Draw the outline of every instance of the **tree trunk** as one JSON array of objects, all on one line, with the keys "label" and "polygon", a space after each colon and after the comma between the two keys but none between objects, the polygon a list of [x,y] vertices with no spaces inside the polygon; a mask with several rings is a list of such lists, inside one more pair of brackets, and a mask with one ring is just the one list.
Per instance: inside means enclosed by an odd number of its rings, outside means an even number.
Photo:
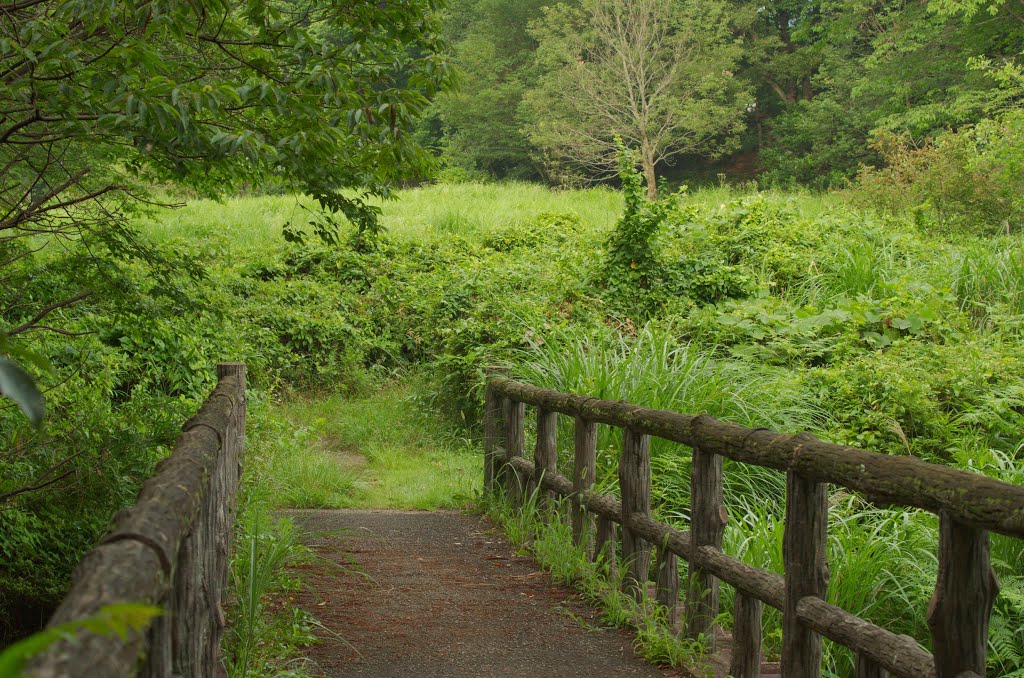
[{"label": "tree trunk", "polygon": [[645,154],[643,161],[643,168],[647,186],[647,196],[649,200],[653,201],[657,199],[657,180],[653,160],[651,159]]},{"label": "tree trunk", "polygon": [[646,137],[641,138],[641,160],[646,181],[647,187],[647,196],[650,201],[657,200],[657,179],[655,171],[655,164],[654,151]]}]

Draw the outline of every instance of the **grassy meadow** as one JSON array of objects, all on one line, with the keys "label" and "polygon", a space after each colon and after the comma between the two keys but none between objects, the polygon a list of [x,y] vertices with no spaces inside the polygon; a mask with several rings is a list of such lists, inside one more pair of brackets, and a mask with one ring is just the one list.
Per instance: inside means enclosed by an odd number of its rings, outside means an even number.
[{"label": "grassy meadow", "polygon": [[[482,469],[478,444],[484,366],[503,363],[530,383],[789,431],[808,430],[827,440],[969,469],[1021,484],[1024,436],[1024,237],[944,230],[921,219],[854,209],[843,195],[769,192],[726,186],[679,194],[667,202],[642,268],[627,266],[626,278],[610,269],[611,235],[624,210],[622,194],[606,188],[561,192],[529,184],[453,184],[407,189],[381,207],[385,234],[372,245],[344,234],[340,246],[285,243],[281,227],[310,220],[309,201],[291,196],[243,197],[139,215],[139,234],[178,266],[165,278],[154,278],[142,261],[125,272],[114,297],[89,299],[62,319],[75,338],[35,337],[35,349],[73,376],[48,382],[49,439],[108,451],[103,474],[87,475],[67,494],[20,502],[0,513],[0,547],[12,565],[0,572],[0,604],[58,599],[72,565],[107,526],[100,518],[67,531],[71,515],[106,515],[127,503],[212,384],[211,364],[233,358],[247,361],[252,392],[251,442],[239,553],[253,555],[253,568],[236,567],[236,590],[257,579],[271,587],[293,585],[258,575],[256,553],[301,555],[292,529],[269,520],[275,508],[360,507],[423,509],[464,506],[479,494]],[[830,602],[928,645],[924,616],[935,577],[936,525],[932,515],[874,506],[838,491],[832,497]],[[726,550],[752,564],[780,572],[784,479],[772,471],[728,464]],[[991,626],[991,672],[1003,676],[1024,670],[1024,544],[995,537],[992,556],[1003,586]],[[659,441],[652,446],[655,512],[683,526],[688,522],[689,449]],[[57,289],[76,287],[74,259],[88,255],[71,247],[36,255],[40,273]],[[599,443],[599,484],[614,492],[618,439],[603,429]],[[234,675],[284,661],[272,653],[255,660],[251,633],[233,646]],[[852,676],[852,657],[828,647],[828,675]],[[779,650],[779,617],[766,614],[766,649]],[[561,437],[561,463],[571,468],[568,427]],[[258,627],[255,601],[240,618]],[[537,538],[550,556],[553,537]],[[277,619],[276,635],[295,621]],[[15,428],[16,412],[0,412]]]}]

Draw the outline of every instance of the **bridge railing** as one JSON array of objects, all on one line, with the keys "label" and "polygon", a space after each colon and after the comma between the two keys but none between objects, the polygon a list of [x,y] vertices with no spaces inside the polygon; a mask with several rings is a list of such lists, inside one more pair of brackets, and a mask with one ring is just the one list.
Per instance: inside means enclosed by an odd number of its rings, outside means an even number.
[{"label": "bridge railing", "polygon": [[[675,618],[679,591],[678,556],[690,563],[683,616],[686,635],[714,643],[714,624],[719,612],[719,581],[736,588],[731,676],[749,678],[760,675],[762,603],[777,608],[783,615],[782,675],[788,678],[813,678],[820,675],[823,636],[855,652],[858,678],[893,675],[909,678],[985,676],[988,622],[998,587],[989,557],[989,531],[1024,538],[1024,487],[907,457],[891,456],[824,442],[807,433],[788,435],[721,422],[705,415],[693,416],[554,391],[510,380],[493,370],[487,386],[485,412],[485,487],[490,491],[504,489],[519,506],[527,492],[537,489],[543,502],[549,494],[570,498],[573,508],[573,534],[578,544],[590,539],[596,516],[593,556],[614,564],[619,525],[625,586],[638,595],[647,588],[652,550],[656,551],[656,597]],[[826,554],[829,484],[839,485],[879,504],[921,508],[939,515],[938,580],[926,614],[934,651],[930,654],[911,638],[893,633],[826,602],[829,575]],[[723,458],[773,469],[786,473],[786,502],[782,576],[749,565],[722,552],[722,540],[728,513],[723,500]],[[692,448],[691,530],[685,532],[651,518],[650,440],[651,435]],[[596,463],[596,427],[599,423],[625,429],[618,471],[621,498],[593,492]],[[573,479],[558,474],[556,438],[558,414],[575,418]],[[536,407],[536,443],[532,463],[524,457],[525,405]]]},{"label": "bridge railing", "polygon": [[91,617],[108,605],[129,603],[160,606],[162,613],[145,632],[130,632],[123,637],[88,633],[54,643],[30,663],[27,675],[42,678],[77,676],[121,678],[134,675],[168,678],[172,676],[215,676],[223,673],[220,661],[220,641],[225,622],[221,602],[226,585],[239,478],[244,455],[246,374],[243,363],[218,364],[218,384],[196,415],[187,421],[171,455],[158,464],[156,474],[145,482],[135,505],[115,517],[115,525],[97,547],[84,557],[75,572],[70,590],[50,621],[50,626]]}]

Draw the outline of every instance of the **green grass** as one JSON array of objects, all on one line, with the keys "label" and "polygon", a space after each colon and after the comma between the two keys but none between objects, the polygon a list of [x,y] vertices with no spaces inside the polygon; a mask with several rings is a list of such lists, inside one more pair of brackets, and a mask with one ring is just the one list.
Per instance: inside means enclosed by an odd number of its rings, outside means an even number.
[{"label": "green grass", "polygon": [[459,439],[419,411],[407,387],[389,386],[367,397],[351,399],[338,395],[287,394],[268,412],[270,435],[261,441],[260,450],[268,466],[263,480],[272,496],[271,503],[278,508],[362,508],[426,510],[464,506],[480,490],[483,461],[473,444]]},{"label": "green grass", "polygon": [[[382,223],[391,237],[401,241],[424,243],[449,241],[455,236],[470,239],[481,239],[489,232],[532,219],[543,213],[567,212],[576,214],[584,224],[596,231],[606,230],[620,217],[623,200],[618,192],[604,187],[559,191],[528,182],[489,183],[434,184],[399,191],[395,200],[375,202],[382,208]],[[160,210],[138,221],[138,226],[156,243],[180,239],[201,242],[230,252],[283,247],[282,227],[287,223],[302,224],[310,221],[316,203],[304,195],[238,197],[217,201],[202,199],[182,200],[186,206],[176,209]],[[772,198],[790,200],[802,216],[814,217],[841,204],[836,197],[806,193],[770,194]],[[745,194],[745,189],[726,186],[695,190],[685,196],[684,203],[714,208]],[[168,198],[172,203],[180,199]]]},{"label": "green grass", "polygon": [[[400,191],[396,200],[377,202],[382,210],[382,223],[391,237],[400,240],[420,242],[448,241],[455,235],[467,238],[481,237],[488,231],[533,218],[546,212],[574,212],[585,222],[599,228],[611,226],[621,210],[621,196],[609,189],[593,189],[559,192],[534,184],[512,184],[472,184],[434,185]],[[311,219],[316,204],[306,196],[288,196],[231,197],[222,201],[190,200],[182,209],[160,210],[148,218],[140,220],[139,226],[155,242],[167,242],[178,238],[238,250],[280,247],[283,243],[282,228],[286,223],[303,224]]]},{"label": "green grass", "polygon": [[[409,248],[409,261],[395,262],[394,273],[351,308],[377,308],[394,293],[402,313],[422,313],[422,326],[403,318],[398,325],[433,343],[420,359],[438,381],[455,371],[458,390],[444,395],[465,400],[477,360],[506,360],[519,377],[542,386],[692,413],[704,412],[743,424],[791,432],[807,428],[823,437],[902,454],[905,447],[887,448],[892,427],[956,463],[1020,483],[1017,412],[1022,398],[1019,383],[1003,384],[1002,374],[1017,371],[1016,350],[1024,324],[1024,242],[1019,237],[939,239],[926,237],[911,224],[855,213],[836,196],[768,193],[762,241],[733,246],[736,264],[758,284],[759,295],[714,307],[673,307],[644,327],[608,318],[599,304],[602,291],[592,278],[605,233],[621,214],[621,197],[612,190],[554,191],[531,184],[464,184],[409,188],[383,206],[383,223],[395,241],[440,247]],[[287,394],[254,428],[254,455],[265,468],[263,485],[274,507],[427,509],[460,505],[478,493],[481,465],[473,447],[422,412],[406,387],[391,386],[367,397],[350,399],[328,394]],[[934,579],[935,518],[926,514],[878,509],[836,492],[830,532],[831,601],[900,633],[928,640],[921,622]],[[198,201],[145,222],[142,229],[158,242],[192,241],[239,264],[284,249],[281,226],[310,219],[307,200],[287,196],[238,198],[221,203]],[[731,520],[726,536],[726,551],[764,569],[780,571],[784,483],[776,472],[728,462],[725,474]],[[993,618],[991,671],[1007,676],[1024,664],[1024,579],[1017,575],[1024,557],[1020,540],[993,539],[993,559],[1005,584]],[[689,450],[657,440],[651,447],[658,516],[685,524],[689,510]],[[703,257],[701,230],[744,217],[747,203],[730,205],[745,190],[727,186],[697,190],[682,200],[703,210],[693,223],[676,224],[674,254]],[[582,223],[563,246],[527,244],[504,250],[464,246],[516,228],[544,213],[574,213]],[[525,518],[505,525],[563,580],[589,577],[559,534],[547,536]],[[601,426],[599,480],[605,490],[614,490],[619,435]],[[660,631],[639,627],[653,657],[695,650],[662,645]],[[850,655],[829,646],[826,669],[841,676],[851,673]],[[818,246],[809,251],[780,237],[799,227]],[[766,610],[767,647],[778,647],[779,616]],[[625,620],[631,612],[610,594],[603,601],[611,619]],[[793,265],[792,286],[772,291],[775,267],[786,272]],[[920,329],[898,333],[890,321],[914,317],[923,321]],[[971,368],[971,343],[984,340],[989,347]],[[563,422],[561,460],[568,464],[571,433]],[[999,417],[1009,433],[981,435]],[[334,284],[329,272],[301,282]],[[866,342],[872,333],[886,336],[892,346]],[[943,407],[934,413],[922,403],[940,399]],[[849,318],[832,326],[825,311]],[[380,270],[391,271],[391,262],[370,260]],[[447,256],[416,258],[437,248]],[[367,336],[380,336],[382,329],[368,324]]]},{"label": "green grass", "polygon": [[407,387],[391,384],[364,398],[348,399],[340,395],[283,392],[275,402],[267,402],[258,391],[250,395],[248,448],[238,530],[238,543],[231,567],[232,609],[225,643],[226,671],[231,678],[311,675],[302,648],[316,641],[311,629],[317,623],[308,612],[289,605],[270,606],[271,595],[301,587],[289,567],[314,557],[302,544],[303,536],[287,518],[273,518],[273,510],[295,508],[433,509],[464,506],[479,492],[483,462],[472,445],[452,436],[418,410]]}]

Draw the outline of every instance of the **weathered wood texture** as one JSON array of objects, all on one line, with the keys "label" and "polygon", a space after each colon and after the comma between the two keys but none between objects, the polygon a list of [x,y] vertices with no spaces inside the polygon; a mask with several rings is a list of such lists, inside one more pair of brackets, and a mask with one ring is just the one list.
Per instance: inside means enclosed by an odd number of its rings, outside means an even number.
[{"label": "weathered wood texture", "polygon": [[537,493],[537,507],[545,512],[550,508],[555,492],[542,487],[542,480],[545,475],[557,473],[557,413],[538,409],[537,414],[537,427],[536,442],[534,452],[534,462],[535,466],[528,491]]},{"label": "weathered wood texture", "polygon": [[962,525],[946,512],[940,515],[939,562],[937,585],[929,605],[927,619],[931,634],[939,678],[954,678],[965,672],[972,672],[985,676],[988,621],[999,588],[990,561],[988,532]]},{"label": "weathered wood texture", "polygon": [[505,460],[506,464],[502,472],[503,483],[513,505],[518,508],[522,507],[528,480],[530,476],[519,473],[511,463],[514,459],[520,459],[524,457],[525,442],[525,404],[506,398],[502,411],[505,431]]},{"label": "weathered wood texture", "polygon": [[829,572],[826,560],[828,501],[827,485],[805,478],[791,470],[787,475],[786,510],[783,549],[785,588],[785,606],[783,610],[783,644],[781,665],[782,673],[789,678],[816,678],[821,674],[822,642],[820,634],[801,623],[797,615],[797,605],[805,597],[826,598]]},{"label": "weathered wood texture", "polygon": [[618,579],[617,532],[617,524],[609,517],[602,515],[598,518],[595,538],[594,557],[595,562],[602,563],[606,568],[606,572],[609,580],[614,581]]},{"label": "weathered wood texture", "polygon": [[[595,481],[596,463],[597,424],[576,416],[574,424],[574,456],[573,485],[575,492],[581,494],[591,489]],[[584,545],[589,552],[591,535],[594,528],[592,516],[587,512],[585,507],[577,503],[572,510],[572,524],[574,541],[578,545]]]},{"label": "weathered wood texture", "polygon": [[[784,612],[783,675],[814,676],[820,671],[821,635],[855,651],[858,675],[918,678],[983,676],[988,617],[998,588],[989,563],[987,530],[1024,537],[1024,488],[906,457],[893,457],[823,442],[808,434],[786,435],[719,422],[704,415],[697,417],[542,389],[497,377],[490,384],[504,398],[577,417],[575,481],[555,473],[544,474],[542,485],[555,494],[569,498],[576,516],[585,510],[598,517],[595,556],[615,567],[616,522],[622,525],[622,553],[631,565],[626,581],[638,592],[648,573],[650,543],[659,550],[659,598],[668,599],[671,583],[660,566],[673,554],[688,561],[699,583],[723,581],[737,589],[735,674],[755,676],[760,666],[754,661],[760,641],[760,602]],[[838,484],[877,502],[922,508],[941,514],[940,574],[928,616],[936,652],[935,658],[909,637],[897,635],[825,602],[829,570],[825,559],[828,483]],[[719,535],[727,518],[721,498],[721,457],[787,472],[787,510],[784,543],[785,578],[749,565],[721,552]],[[695,535],[654,520],[650,514],[649,439],[651,435],[695,447],[692,517]],[[597,422],[625,428],[626,437],[619,469],[622,500],[595,493],[585,480],[591,472],[590,437]],[[510,465],[529,478],[536,466],[521,458]]]},{"label": "weathered wood texture", "polygon": [[863,655],[856,655],[854,678],[887,678],[889,674],[879,664]]},{"label": "weathered wood texture", "polygon": [[[727,515],[723,500],[723,457],[694,448],[692,452],[691,493],[691,536],[693,547],[707,547],[717,550],[721,549]],[[714,652],[715,638],[714,628],[719,609],[719,583],[714,574],[697,565],[690,567],[686,609],[686,633],[691,639],[705,638],[710,650]]]},{"label": "weathered wood texture", "polygon": [[680,582],[678,560],[678,556],[665,545],[658,545],[656,561],[657,566],[656,585],[656,601],[665,608],[666,622],[669,628],[675,628],[679,617],[679,600]]},{"label": "weathered wood texture", "polygon": [[489,493],[496,491],[495,485],[503,455],[501,448],[501,433],[503,426],[501,419],[502,410],[501,405],[502,398],[495,391],[493,385],[488,384],[485,395],[485,405],[483,423],[484,471],[484,490]]},{"label": "weathered wood texture", "polygon": [[741,591],[737,591],[734,598],[733,627],[733,646],[729,674],[735,678],[760,678],[763,631],[762,626],[762,602],[745,594]]},{"label": "weathered wood texture", "polygon": [[840,608],[831,605],[816,597],[808,597],[799,601],[796,607],[796,613],[800,622],[873,662],[897,676],[908,678],[934,678],[936,672],[933,657],[910,637],[896,634],[874,625]]},{"label": "weathered wood texture", "polygon": [[171,455],[158,464],[156,474],[145,482],[135,505],[117,516],[113,529],[76,567],[71,589],[49,622],[51,626],[92,616],[108,604],[137,603],[161,606],[164,614],[144,633],[130,634],[125,638],[84,633],[73,641],[58,641],[33,660],[26,674],[41,678],[80,676],[120,678],[133,675],[161,678],[189,675],[215,676],[223,672],[219,654],[224,621],[222,598],[226,585],[236,506],[236,497],[245,437],[245,367],[238,362],[218,366],[219,384],[194,417],[187,421]]},{"label": "weathered wood texture", "polygon": [[649,409],[623,402],[599,400],[588,396],[562,393],[500,378],[491,381],[501,394],[517,401],[595,422],[631,429],[637,432],[677,442],[738,461],[784,471],[793,470],[809,480],[837,484],[858,492],[873,502],[921,508],[936,513],[945,510],[962,524],[1024,538],[1024,488],[957,469],[931,464],[910,456],[890,456],[821,441],[806,433],[789,435],[722,422],[706,416],[696,417],[675,412]]},{"label": "weathered wood texture", "polygon": [[630,519],[631,515],[648,515],[650,511],[650,487],[651,477],[650,454],[650,440],[648,436],[625,429],[621,456],[619,464],[619,482],[621,494],[622,558],[627,574],[623,581],[623,588],[640,599],[646,588],[646,583],[649,579],[650,545],[632,529]]}]

